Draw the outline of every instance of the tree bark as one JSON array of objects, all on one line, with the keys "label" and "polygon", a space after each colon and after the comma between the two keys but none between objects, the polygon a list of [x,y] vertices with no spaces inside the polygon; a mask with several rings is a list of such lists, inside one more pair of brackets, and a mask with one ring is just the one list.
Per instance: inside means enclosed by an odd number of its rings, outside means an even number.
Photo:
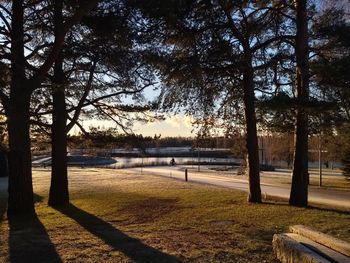
[{"label": "tree bark", "polygon": [[307,1],[305,0],[295,0],[296,16],[296,27],[297,25],[296,39],[296,95],[298,103],[297,107],[297,111],[295,131],[294,159],[293,163],[292,182],[290,197],[289,201],[290,205],[305,207],[308,203],[308,125],[308,116],[305,107],[309,98],[309,82],[308,49],[307,7],[306,9]]},{"label": "tree bark", "polygon": [[29,131],[29,110],[31,93],[32,87],[25,77],[25,72],[24,41],[23,18],[24,14],[23,1],[18,0],[14,0],[12,5],[11,56],[11,82],[9,103],[8,116],[8,125],[9,145],[10,149],[9,154],[9,182],[8,215],[21,214],[34,214],[33,189],[32,184],[31,161],[30,136]]},{"label": "tree bark", "polygon": [[[20,214],[34,214],[33,190],[32,183],[31,160],[30,138],[29,131],[29,106],[30,94],[21,90],[22,85],[18,86],[13,84],[11,95],[11,104],[8,119],[8,123],[9,145],[10,149],[9,154],[9,184],[8,213],[9,215]],[[14,81],[15,84],[18,81]]]},{"label": "tree bark", "polygon": [[[48,204],[51,206],[61,206],[69,204],[69,198],[67,164],[67,132],[66,128],[67,116],[65,98],[65,76],[63,70],[63,64],[62,51],[55,63],[54,68],[53,88],[52,92],[53,102],[53,118],[51,135],[52,155],[52,162],[51,181]],[[59,35],[63,25],[63,18],[62,13],[63,5],[62,1],[55,1],[54,23],[55,27],[55,36]]]},{"label": "tree bark", "polygon": [[[258,145],[257,129],[256,126],[255,103],[254,84],[253,77],[254,79],[253,69],[250,62],[249,64],[245,70],[243,76],[244,95],[243,99],[245,108],[246,132],[246,145],[248,156],[247,165],[249,181],[249,185],[248,202],[261,203],[260,175]],[[248,58],[249,62],[251,60]]]},{"label": "tree bark", "polygon": [[51,138],[52,150],[52,162],[51,181],[48,204],[51,206],[60,206],[65,205],[69,203],[68,179],[67,166],[67,146],[66,123],[66,117],[65,96],[64,89],[58,86],[53,92],[53,118]]},{"label": "tree bark", "polygon": [[8,177],[8,160],[7,153],[5,149],[2,149],[1,144],[0,146],[0,177]]}]

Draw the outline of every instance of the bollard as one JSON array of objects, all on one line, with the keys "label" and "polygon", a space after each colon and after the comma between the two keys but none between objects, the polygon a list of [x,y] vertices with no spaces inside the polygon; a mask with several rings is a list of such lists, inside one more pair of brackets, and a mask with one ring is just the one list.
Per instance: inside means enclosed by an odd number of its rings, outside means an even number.
[{"label": "bollard", "polygon": [[188,179],[188,172],[186,167],[185,172],[185,180],[187,183]]}]

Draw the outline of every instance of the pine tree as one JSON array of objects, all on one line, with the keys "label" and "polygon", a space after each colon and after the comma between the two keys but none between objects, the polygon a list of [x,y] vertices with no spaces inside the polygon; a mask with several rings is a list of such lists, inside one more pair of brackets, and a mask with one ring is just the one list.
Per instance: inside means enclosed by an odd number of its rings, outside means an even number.
[{"label": "pine tree", "polygon": [[[172,1],[165,6],[161,4],[151,10],[150,3],[138,3],[149,18],[148,24],[151,31],[157,27],[155,39],[163,44],[156,51],[152,53],[151,60],[160,70],[164,85],[160,102],[163,108],[169,110],[178,107],[187,107],[187,112],[199,118],[198,123],[205,126],[215,126],[219,120],[226,124],[233,119],[236,123],[220,126],[227,128],[236,126],[245,128],[248,159],[249,189],[248,201],[253,202],[261,202],[261,195],[259,173],[259,165],[255,95],[256,90],[265,91],[270,90],[273,72],[273,67],[277,67],[279,62],[290,57],[288,50],[289,42],[292,38],[288,31],[280,28],[283,18],[281,14],[287,7],[283,2],[269,3],[262,1]],[[151,1],[152,4],[160,1]]]},{"label": "pine tree", "polygon": [[[50,5],[47,1],[27,2],[19,0],[14,0],[11,5],[6,5],[9,9],[8,11],[11,15],[7,24],[11,23],[10,37],[11,45],[11,52],[10,57],[11,61],[10,72],[11,79],[9,87],[9,97],[2,89],[0,98],[5,107],[8,123],[9,147],[9,185],[8,214],[34,214],[33,192],[31,168],[30,125],[30,110],[31,96],[35,90],[40,89],[41,85],[45,79],[47,74],[58,57],[63,45],[66,34],[74,25],[78,23],[83,16],[96,6],[97,0],[86,1],[72,11],[70,16],[65,22],[63,27],[50,45],[46,42],[47,38],[40,39],[41,34],[36,34],[27,28],[35,28],[35,25],[29,23],[35,21],[36,14]],[[46,51],[41,55],[44,59],[42,64],[31,67],[27,67],[32,56],[43,50]],[[25,45],[32,48],[30,54],[25,54]],[[59,3],[62,1],[56,0],[55,3]],[[33,37],[28,38],[29,35]]]},{"label": "pine tree", "polygon": [[292,177],[292,183],[289,204],[297,206],[307,206],[308,202],[308,181],[309,177],[308,172],[308,117],[307,112],[303,105],[307,104],[309,100],[309,69],[308,62],[309,58],[308,37],[307,0],[298,0],[294,1],[296,16],[296,35],[295,42],[296,64],[296,97],[299,102],[296,113],[295,136],[294,142],[295,146],[293,166]]}]

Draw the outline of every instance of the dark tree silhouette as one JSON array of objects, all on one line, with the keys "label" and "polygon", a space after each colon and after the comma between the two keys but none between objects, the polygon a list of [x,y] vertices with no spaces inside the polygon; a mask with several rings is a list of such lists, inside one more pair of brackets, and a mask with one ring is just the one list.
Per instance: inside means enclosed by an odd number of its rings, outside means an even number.
[{"label": "dark tree silhouette", "polygon": [[[85,17],[80,25],[75,27],[67,37],[63,48],[55,63],[52,77],[50,77],[51,85],[49,89],[52,95],[52,99],[48,96],[42,101],[37,101],[36,109],[43,109],[38,111],[34,109],[36,120],[35,125],[41,125],[42,129],[51,136],[52,152],[52,169],[49,199],[49,206],[59,206],[68,204],[69,200],[67,172],[67,134],[75,124],[86,134],[85,128],[79,122],[79,118],[85,115],[112,120],[122,130],[127,133],[132,133],[131,126],[134,119],[143,120],[142,114],[149,120],[151,116],[147,112],[152,106],[144,100],[141,93],[146,88],[152,86],[154,77],[152,72],[144,63],[140,54],[132,43],[136,43],[136,31],[137,27],[130,22],[131,12],[123,1],[113,1],[108,0],[100,2],[99,7]],[[54,9],[54,35],[59,34],[64,20],[62,10],[68,7],[59,2]],[[132,96],[129,103],[124,103],[122,96]],[[47,114],[52,114],[52,125],[47,120]],[[138,113],[136,118],[131,117],[129,113]],[[51,132],[46,130],[51,127]]]},{"label": "dark tree silhouette", "polygon": [[[11,79],[9,95],[1,91],[1,98],[5,108],[8,121],[9,147],[9,168],[10,172],[9,177],[9,185],[8,214],[34,213],[33,194],[31,167],[30,128],[30,108],[31,96],[34,90],[39,89],[47,74],[58,57],[62,48],[66,34],[74,25],[78,23],[83,16],[96,6],[97,0],[84,1],[72,14],[64,23],[59,33],[54,38],[52,45],[47,45],[46,39],[41,39],[41,43],[37,44],[38,39],[34,38],[28,38],[28,33],[24,34],[28,25],[25,17],[31,16],[30,11],[37,10],[31,6],[30,10],[24,1],[14,0],[7,11],[10,15],[11,25],[10,35],[11,47],[11,53],[10,57],[11,61],[10,73]],[[43,63],[37,67],[33,66],[28,67],[28,60],[32,56],[25,54],[25,49],[33,45],[32,54],[36,53],[40,50],[45,50],[43,56]],[[39,1],[34,3],[26,3],[39,9],[45,8],[46,1]],[[54,3],[58,4],[63,1],[58,0]],[[30,70],[31,74],[27,74]]]},{"label": "dark tree silhouette", "polygon": [[[240,115],[244,117],[244,127],[246,135],[246,145],[248,156],[249,194],[248,201],[253,202],[261,202],[261,197],[259,173],[259,161],[255,106],[255,92],[258,90],[263,92],[270,89],[272,69],[280,61],[290,57],[282,47],[293,37],[280,30],[280,26],[283,19],[280,15],[286,6],[278,3],[274,5],[263,1],[245,1],[241,2],[223,1],[172,1],[165,6],[156,1],[145,3],[140,1],[140,8],[150,17],[148,23],[150,30],[157,28],[157,41],[162,41],[163,45],[159,49],[152,53],[151,60],[160,70],[165,84],[162,92],[161,105],[168,110],[177,106],[186,107],[190,113],[201,118],[200,124],[209,125],[215,125],[218,119],[224,120],[227,124],[229,120],[240,120]],[[150,8],[158,3],[157,8]]]},{"label": "dark tree silhouette", "polygon": [[304,106],[309,102],[309,65],[308,30],[307,5],[307,0],[295,0],[296,24],[296,38],[295,42],[296,64],[296,97],[299,103],[297,107],[295,133],[295,146],[292,179],[292,183],[289,204],[297,206],[307,206],[308,200],[308,120],[308,116]]}]

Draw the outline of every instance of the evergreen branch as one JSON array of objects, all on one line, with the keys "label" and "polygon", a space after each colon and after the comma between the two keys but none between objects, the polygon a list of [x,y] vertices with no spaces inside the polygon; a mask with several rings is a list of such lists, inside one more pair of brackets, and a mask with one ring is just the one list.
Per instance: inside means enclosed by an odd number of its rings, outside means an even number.
[{"label": "evergreen branch", "polygon": [[[62,47],[64,43],[64,39],[67,33],[71,28],[71,27],[79,22],[83,16],[93,9],[97,4],[99,0],[89,0],[86,4],[82,3],[87,1],[81,1],[80,7],[73,16],[63,23],[63,25],[61,29],[55,38],[54,44],[50,53],[45,61],[31,79],[35,83],[41,83],[46,76],[46,74],[52,66],[58,57],[61,51]],[[55,1],[61,1],[57,0]]]},{"label": "evergreen branch", "polygon": [[[30,49],[31,53],[26,56],[25,59],[28,59],[26,60],[30,59],[36,55],[41,49],[52,46],[54,44],[50,43],[45,43],[41,45],[40,45],[35,48],[31,50]],[[29,49],[27,46],[26,49]]]},{"label": "evergreen branch", "polygon": [[276,64],[280,61],[286,59],[291,59],[292,57],[291,55],[281,54],[277,54],[276,56],[272,57],[269,61],[258,66],[256,66],[255,65],[254,70],[258,71],[259,70],[263,70],[268,68]]},{"label": "evergreen branch", "polygon": [[[84,135],[89,136],[89,132],[87,132],[83,126],[78,122],[80,121],[76,121],[74,124],[78,126],[78,127]],[[71,121],[72,121],[72,119],[68,114],[67,118]]]},{"label": "evergreen branch", "polygon": [[269,39],[261,43],[259,43],[252,47],[252,49],[251,49],[253,53],[259,50],[259,49],[266,48],[271,44],[275,42],[277,42],[281,41],[287,43],[291,43],[283,40],[294,40],[295,36],[291,35],[283,35],[281,36],[277,36]]},{"label": "evergreen branch", "polygon": [[[92,106],[93,106],[102,114],[106,116],[111,120],[117,124],[124,132],[125,133],[127,134],[132,133],[130,128],[127,127],[117,120],[110,114],[104,110],[103,109],[101,106],[101,105],[92,104]],[[108,107],[108,105],[105,104],[103,105]]]},{"label": "evergreen branch", "polygon": [[[123,90],[118,92],[107,94],[105,95],[92,100],[86,100],[82,107],[83,108],[87,106],[92,105],[101,101],[108,98],[115,97],[122,95],[130,95],[138,93],[142,91],[148,87],[157,84],[155,83],[150,83],[146,85],[145,84],[142,88],[135,90]],[[69,108],[68,112],[71,112],[77,109],[74,107],[70,109]]]},{"label": "evergreen branch", "polygon": [[70,123],[67,126],[67,132],[73,127],[75,123],[78,119],[85,102],[90,92],[92,85],[94,72],[96,67],[96,62],[94,61],[89,73],[89,77],[83,94],[79,101],[78,105],[77,105],[73,116]]},{"label": "evergreen branch", "polygon": [[234,36],[242,43],[244,43],[244,37],[238,29],[235,24],[229,11],[225,5],[224,1],[223,0],[219,0],[219,3],[222,8],[230,26],[230,28]]},{"label": "evergreen branch", "polygon": [[[3,105],[5,112],[7,112],[9,107],[9,98],[1,89],[0,92],[0,96],[1,104]],[[4,86],[3,80],[2,82],[1,80],[1,85]]]}]

